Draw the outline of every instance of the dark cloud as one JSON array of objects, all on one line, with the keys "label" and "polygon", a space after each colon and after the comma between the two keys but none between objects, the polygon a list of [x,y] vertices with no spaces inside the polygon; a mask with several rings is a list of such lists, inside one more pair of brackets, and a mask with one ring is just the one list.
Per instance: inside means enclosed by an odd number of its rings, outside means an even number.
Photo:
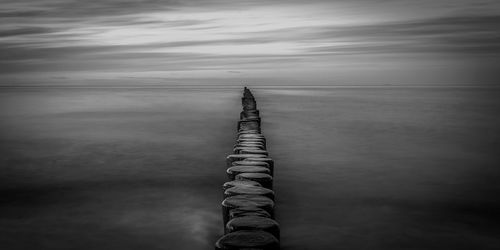
[{"label": "dark cloud", "polygon": [[499,33],[497,28],[500,21],[500,16],[451,16],[420,20],[412,20],[400,22],[386,23],[382,23],[371,25],[367,25],[346,27],[342,27],[338,29],[333,28],[330,35],[352,36],[375,37],[379,37],[388,36],[392,37],[397,36],[404,37],[408,35],[412,36],[417,35],[441,35],[458,33],[462,34],[468,32],[485,32],[497,34]]},{"label": "dark cloud", "polygon": [[42,27],[23,27],[25,28],[21,28],[6,30],[0,31],[0,39],[1,37],[5,37],[14,36],[23,35],[40,34],[47,33],[51,32],[51,29]]},{"label": "dark cloud", "polygon": [[45,12],[43,11],[20,11],[13,9],[9,11],[0,11],[0,18],[10,18],[14,17],[19,18],[24,18],[35,17],[44,15]]},{"label": "dark cloud", "polygon": [[[93,1],[61,0],[53,0],[35,1],[26,0],[22,1],[7,1],[3,3],[4,11],[0,12],[0,16],[11,17],[68,17],[77,18],[82,16],[87,17],[119,15],[142,12],[140,11],[157,11],[167,9],[171,6],[180,5],[182,1],[166,0],[161,1],[153,0],[145,0],[141,1],[129,0],[115,0]],[[23,11],[22,8],[38,8],[38,10],[27,11]]]},{"label": "dark cloud", "polygon": [[325,46],[311,49],[312,52],[325,52],[354,54],[367,53],[446,53],[450,52],[455,53],[500,53],[500,32],[497,27],[500,22],[500,16],[453,16],[431,19],[384,23],[369,25],[363,25],[343,27],[328,27],[312,36],[325,41],[337,41],[352,42],[352,45],[338,46]]}]

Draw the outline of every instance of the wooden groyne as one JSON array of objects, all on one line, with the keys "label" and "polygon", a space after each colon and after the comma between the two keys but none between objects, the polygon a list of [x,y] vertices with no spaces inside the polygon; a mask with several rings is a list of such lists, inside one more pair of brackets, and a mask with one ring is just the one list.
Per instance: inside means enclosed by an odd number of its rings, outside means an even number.
[{"label": "wooden groyne", "polygon": [[278,223],[274,219],[275,195],[273,191],[274,162],[269,156],[266,144],[266,139],[261,130],[261,119],[254,96],[249,89],[245,87],[242,99],[243,110],[240,114],[240,119],[237,124],[237,137],[232,154],[228,155],[226,159],[227,169],[226,171],[229,181],[223,184],[222,214],[223,218],[224,234],[215,244],[215,250],[232,250],[247,249],[272,250],[279,249],[279,242],[280,232]]}]

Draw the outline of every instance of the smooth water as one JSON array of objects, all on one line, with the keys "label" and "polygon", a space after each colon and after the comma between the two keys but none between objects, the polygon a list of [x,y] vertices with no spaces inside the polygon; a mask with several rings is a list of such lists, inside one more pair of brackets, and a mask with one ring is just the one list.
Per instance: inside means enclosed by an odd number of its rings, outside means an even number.
[{"label": "smooth water", "polygon": [[[335,88],[254,88],[270,153],[276,162],[275,187],[277,198],[277,220],[281,225],[282,249],[494,249],[500,247],[500,167],[500,88],[467,88],[339,87]],[[213,249],[213,243],[222,233],[220,202],[222,198],[220,185],[226,180],[224,159],[231,151],[235,137],[236,122],[239,116],[241,88],[1,88],[0,93],[0,249],[187,249]]]}]

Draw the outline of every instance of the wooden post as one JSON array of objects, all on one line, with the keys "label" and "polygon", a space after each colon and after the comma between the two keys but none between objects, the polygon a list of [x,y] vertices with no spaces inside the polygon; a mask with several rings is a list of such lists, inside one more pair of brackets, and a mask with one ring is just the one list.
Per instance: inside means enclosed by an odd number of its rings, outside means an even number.
[{"label": "wooden post", "polygon": [[234,180],[236,175],[243,173],[259,173],[270,174],[270,169],[262,166],[253,166],[249,165],[247,166],[243,165],[239,165],[237,166],[233,166],[227,169],[226,171],[228,176],[230,180]]},{"label": "wooden post", "polygon": [[230,167],[234,161],[240,161],[249,158],[253,159],[256,158],[267,158],[267,156],[266,155],[254,154],[231,154],[226,157],[226,162],[228,167]]},{"label": "wooden post", "polygon": [[272,219],[259,216],[246,216],[242,217],[238,217],[231,220],[227,223],[226,228],[229,233],[236,231],[245,230],[262,230],[270,233],[274,235],[278,239],[280,238],[280,234],[279,225],[276,221]]},{"label": "wooden post", "polygon": [[278,223],[274,219],[275,194],[273,190],[274,162],[268,155],[266,137],[262,134],[260,113],[257,109],[257,104],[253,95],[249,89],[245,87],[242,99],[243,110],[240,114],[240,119],[237,124],[237,136],[236,143],[233,148],[233,154],[226,156],[227,174],[230,181],[223,184],[222,214],[225,234],[215,244],[215,250],[239,250],[243,249],[254,250],[279,250],[279,242],[280,232]]},{"label": "wooden post", "polygon": [[256,195],[238,195],[234,196],[230,196],[224,199],[222,203],[223,223],[226,224],[228,220],[229,216],[229,211],[234,208],[249,207],[253,207],[262,208],[270,214],[273,219],[274,217],[274,202],[269,198],[264,196]]},{"label": "wooden post", "polygon": [[248,187],[250,186],[244,187],[239,186],[241,187],[236,186],[225,190],[224,194],[225,198],[232,196],[241,195],[258,195],[267,197],[274,201],[274,193],[272,190],[262,187]]},{"label": "wooden post", "polygon": [[264,162],[268,164],[271,171],[271,175],[274,176],[274,162],[271,158],[265,157],[247,157],[249,158],[244,158],[245,161],[263,162]]},{"label": "wooden post", "polygon": [[271,218],[271,215],[263,209],[255,207],[243,207],[239,208],[235,208],[230,210],[229,215],[229,220],[233,219],[237,217],[250,216],[259,216],[269,218]]},{"label": "wooden post", "polygon": [[237,175],[236,175],[235,179],[238,180],[246,180],[255,181],[261,184],[262,186],[267,188],[272,189],[273,185],[272,186],[273,179],[271,175],[270,174],[260,173],[241,173]]},{"label": "wooden post", "polygon": [[223,184],[223,191],[225,191],[227,189],[237,186],[255,186],[259,187],[263,186],[259,183],[254,181],[242,180],[233,180],[228,182],[227,182]]},{"label": "wooden post", "polygon": [[254,147],[265,150],[266,148],[266,146],[261,142],[243,142],[239,143],[236,143],[234,146],[234,148],[239,147]]},{"label": "wooden post", "polygon": [[239,152],[242,154],[260,154],[268,156],[269,155],[267,151],[266,150],[251,148],[252,147],[248,147],[246,148],[241,148]]},{"label": "wooden post", "polygon": [[[262,150],[261,148],[253,146],[241,146],[233,148],[233,153],[237,154],[241,154],[243,153],[242,150],[249,150],[251,151],[247,151],[251,154],[255,152],[259,152],[257,151],[252,151],[255,150]],[[265,151],[265,152],[267,156],[267,151]]]},{"label": "wooden post", "polygon": [[251,230],[242,230],[226,234],[217,241],[215,245],[215,250],[239,250],[243,249],[266,250],[279,250],[279,243],[278,239],[271,234],[267,232],[263,231]]},{"label": "wooden post", "polygon": [[[246,119],[238,121],[237,131],[243,131],[252,130],[261,131],[261,123],[260,119],[256,119],[248,118],[250,119]],[[252,135],[250,134],[242,134],[239,136],[244,135]]]},{"label": "wooden post", "polygon": [[260,166],[264,166],[268,168],[269,168],[269,164],[267,162],[261,161],[251,161],[247,159],[252,159],[250,158],[245,158],[244,160],[238,161],[233,161],[232,164],[234,166],[239,165],[243,165]]},{"label": "wooden post", "polygon": [[259,110],[245,110],[240,113],[240,119],[256,118],[260,118],[259,114]]}]

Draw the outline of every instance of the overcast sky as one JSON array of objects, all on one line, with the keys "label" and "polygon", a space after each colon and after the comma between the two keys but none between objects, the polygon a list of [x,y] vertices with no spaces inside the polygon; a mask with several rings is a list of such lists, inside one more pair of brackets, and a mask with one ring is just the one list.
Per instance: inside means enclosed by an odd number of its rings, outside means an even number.
[{"label": "overcast sky", "polygon": [[346,0],[287,1],[253,0],[241,1],[227,0],[213,1],[191,0],[184,1],[138,0],[1,0],[0,15],[0,84],[93,84],[215,84],[238,83],[279,85],[420,84],[495,84],[500,74],[500,0]]}]

